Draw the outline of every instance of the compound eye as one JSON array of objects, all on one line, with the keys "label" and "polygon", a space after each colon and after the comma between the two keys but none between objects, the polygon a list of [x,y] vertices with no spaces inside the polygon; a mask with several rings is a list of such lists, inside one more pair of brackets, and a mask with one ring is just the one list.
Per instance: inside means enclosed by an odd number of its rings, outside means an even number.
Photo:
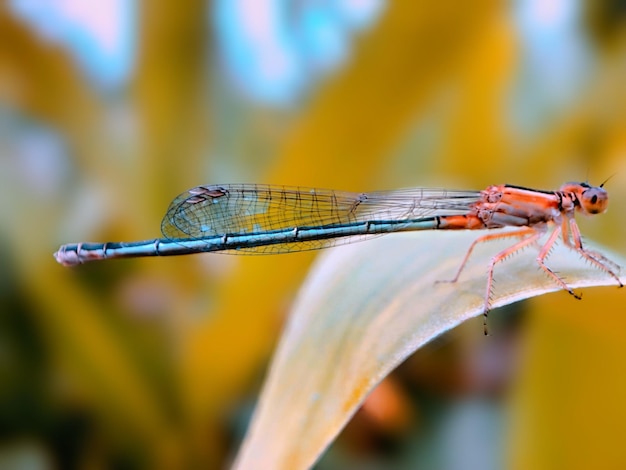
[{"label": "compound eye", "polygon": [[591,214],[598,214],[606,211],[608,204],[608,194],[604,189],[597,187],[592,187],[582,192],[580,200],[581,206],[584,212]]}]

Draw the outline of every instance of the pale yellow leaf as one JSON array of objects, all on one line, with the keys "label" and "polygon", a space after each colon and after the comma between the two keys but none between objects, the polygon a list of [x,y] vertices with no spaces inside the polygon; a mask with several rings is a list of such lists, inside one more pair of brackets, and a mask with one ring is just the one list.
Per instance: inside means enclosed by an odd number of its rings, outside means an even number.
[{"label": "pale yellow leaf", "polygon": [[[477,236],[477,232],[430,232],[397,234],[333,249],[320,257],[302,289],[275,356],[251,426],[236,463],[235,468],[301,469],[311,466],[352,416],[369,392],[404,359],[425,343],[467,319],[482,313],[485,292],[486,270],[492,256],[511,243],[511,239],[480,245],[457,283],[435,283],[453,277],[467,249]],[[535,261],[537,250],[531,247],[496,266],[493,308],[527,298],[558,290],[558,286],[539,269]],[[618,284],[614,278],[584,262],[571,249],[559,245],[552,252],[547,263],[574,288]],[[625,260],[599,249],[620,265],[626,264]],[[477,329],[476,335],[483,335],[482,329]]]}]

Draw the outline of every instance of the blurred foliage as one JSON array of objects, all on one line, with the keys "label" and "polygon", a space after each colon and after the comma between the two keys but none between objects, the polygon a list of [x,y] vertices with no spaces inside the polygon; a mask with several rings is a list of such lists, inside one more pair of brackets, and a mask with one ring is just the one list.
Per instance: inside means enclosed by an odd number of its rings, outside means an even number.
[{"label": "blurred foliage", "polygon": [[[505,2],[389,1],[378,24],[355,40],[354,54],[340,71],[320,82],[307,98],[287,111],[254,105],[236,94],[221,70],[209,23],[210,4],[196,0],[181,6],[161,0],[141,4],[136,67],[130,85],[121,92],[104,93],[91,85],[66,49],[47,41],[0,4],[0,293],[1,461],[26,453],[60,468],[117,465],[132,468],[222,468],[232,460],[289,305],[314,254],[267,257],[206,256],[112,262],[70,270],[58,266],[50,255],[60,243],[83,240],[134,240],[158,236],[159,221],[170,199],[185,189],[203,183],[251,181],[363,190],[410,186],[447,186],[477,188],[504,182],[553,189],[568,180],[600,181],[615,173],[607,185],[612,198],[610,213],[581,224],[584,234],[626,253],[626,218],[620,216],[626,195],[626,44],[623,7],[619,1],[585,1],[579,33],[588,53],[583,76],[545,75],[533,82],[527,45],[514,20],[516,11]],[[494,363],[514,369],[496,395],[504,444],[488,450],[513,468],[589,467],[622,468],[626,463],[621,439],[624,381],[620,372],[626,352],[624,293],[605,288],[577,303],[559,293],[527,304],[527,322],[513,334],[521,359],[500,364],[498,352],[476,353],[486,347],[478,328],[461,328],[452,342],[454,359],[440,358],[435,347],[410,375],[406,366],[386,389],[386,403],[398,403],[413,420],[412,428],[379,418],[370,402],[320,464],[320,468],[344,467],[372,458],[372,465],[407,461],[429,466],[428,454],[414,455],[406,449],[445,442],[427,431],[446,428],[436,417],[453,417],[449,404],[494,394],[479,385]],[[575,92],[556,105],[537,90],[549,80],[556,90],[575,81]],[[441,363],[441,370],[424,371],[424,362]],[[450,366],[476,357],[472,368]],[[451,452],[444,444],[427,451]]]}]

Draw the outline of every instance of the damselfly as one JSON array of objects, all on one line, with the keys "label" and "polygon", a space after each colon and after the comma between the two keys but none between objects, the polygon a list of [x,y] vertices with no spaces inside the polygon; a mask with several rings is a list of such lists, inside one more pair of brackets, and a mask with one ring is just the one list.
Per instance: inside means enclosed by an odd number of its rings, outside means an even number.
[{"label": "damselfly", "polygon": [[521,238],[518,242],[495,255],[489,264],[484,305],[485,333],[493,282],[495,265],[520,249],[537,242],[546,232],[550,234],[540,248],[536,263],[557,284],[576,298],[580,298],[561,277],[544,263],[559,234],[565,244],[589,262],[615,279],[621,288],[618,266],[601,254],[584,248],[575,218],[576,212],[588,215],[606,212],[609,197],[603,186],[592,186],[586,183],[566,183],[557,191],[544,191],[509,185],[491,186],[481,191],[457,191],[421,188],[363,193],[253,184],[209,185],[195,187],[177,197],[171,204],[160,226],[165,238],[137,242],[107,243],[79,243],[63,245],[54,255],[57,261],[67,267],[91,261],[116,258],[179,255],[208,252],[227,252],[243,254],[272,254],[319,249],[391,232],[429,230],[477,230],[517,226],[517,230],[482,235],[470,246],[452,283],[458,279],[477,243],[502,238]]}]

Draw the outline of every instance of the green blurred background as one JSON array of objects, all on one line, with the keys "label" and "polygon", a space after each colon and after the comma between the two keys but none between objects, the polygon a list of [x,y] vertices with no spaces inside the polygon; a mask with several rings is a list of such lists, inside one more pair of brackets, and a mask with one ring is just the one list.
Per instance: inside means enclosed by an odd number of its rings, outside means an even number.
[{"label": "green blurred background", "polygon": [[[217,255],[120,261],[66,269],[51,258],[59,244],[76,241],[138,240],[158,237],[161,218],[171,198],[193,186],[206,183],[261,182],[363,191],[410,186],[437,186],[474,189],[501,182],[555,190],[565,181],[587,179],[596,184],[615,174],[607,184],[612,199],[609,214],[579,222],[584,234],[624,255],[626,251],[626,8],[620,0],[425,1],[344,0],[130,1],[101,2],[14,0],[0,4],[0,466],[39,468],[226,468],[236,453],[286,315],[314,254],[255,257]],[[625,468],[626,324],[624,291],[605,287],[586,291],[581,303],[560,292],[492,314],[494,338],[484,340],[480,320],[466,324],[414,355],[374,392],[317,466],[321,468]]]}]

